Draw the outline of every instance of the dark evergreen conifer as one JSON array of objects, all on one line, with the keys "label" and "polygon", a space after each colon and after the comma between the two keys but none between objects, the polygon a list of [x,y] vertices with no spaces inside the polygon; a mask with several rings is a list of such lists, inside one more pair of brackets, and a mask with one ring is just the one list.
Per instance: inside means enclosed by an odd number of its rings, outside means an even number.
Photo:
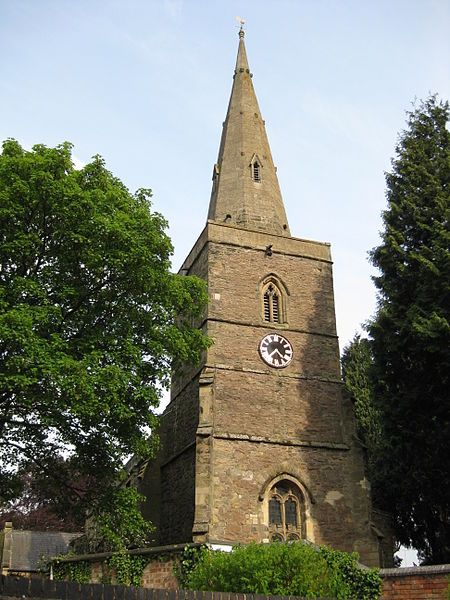
[{"label": "dark evergreen conifer", "polygon": [[375,282],[379,295],[378,311],[369,328],[373,341],[375,394],[383,423],[383,445],[379,452],[374,482],[378,502],[393,514],[399,542],[418,548],[425,563],[450,563],[450,389],[449,382],[450,360],[450,205],[449,201],[450,159],[449,105],[431,97],[409,114],[408,127],[400,136],[391,172],[387,174],[387,210],[383,213],[384,228],[381,244],[371,252],[372,262],[380,270]]},{"label": "dark evergreen conifer", "polygon": [[380,437],[380,415],[374,404],[374,389],[372,376],[373,358],[370,340],[357,334],[353,339],[344,349],[342,357],[342,373],[346,388],[353,398],[359,438],[367,448],[369,464],[369,468]]}]

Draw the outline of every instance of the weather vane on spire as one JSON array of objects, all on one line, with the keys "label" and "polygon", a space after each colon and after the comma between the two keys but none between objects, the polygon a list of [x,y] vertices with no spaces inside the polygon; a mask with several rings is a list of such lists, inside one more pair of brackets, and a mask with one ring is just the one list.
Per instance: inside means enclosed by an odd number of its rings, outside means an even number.
[{"label": "weather vane on spire", "polygon": [[236,20],[240,25],[239,36],[242,37],[244,36],[244,27],[245,21],[242,17],[238,16],[235,16]]}]

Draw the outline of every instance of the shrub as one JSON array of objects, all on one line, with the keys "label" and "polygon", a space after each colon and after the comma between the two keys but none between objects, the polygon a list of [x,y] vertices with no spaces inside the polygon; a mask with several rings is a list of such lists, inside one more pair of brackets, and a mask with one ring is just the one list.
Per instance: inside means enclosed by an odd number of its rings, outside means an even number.
[{"label": "shrub", "polygon": [[202,550],[198,562],[184,580],[188,589],[242,593],[300,596],[308,599],[317,598],[333,598],[337,600],[374,600],[379,597],[381,580],[376,570],[362,570],[357,563],[357,555],[336,551],[326,547],[317,547],[303,543],[284,544],[275,543],[271,544],[251,544],[247,546],[236,547],[229,553],[207,550]]}]

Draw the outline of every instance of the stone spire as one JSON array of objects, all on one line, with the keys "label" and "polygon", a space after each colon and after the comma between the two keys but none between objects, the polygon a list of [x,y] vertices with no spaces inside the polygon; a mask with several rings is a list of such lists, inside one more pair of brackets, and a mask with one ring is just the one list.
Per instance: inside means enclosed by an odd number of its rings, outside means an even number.
[{"label": "stone spire", "polygon": [[214,167],[213,182],[208,219],[236,225],[243,228],[289,236],[290,233],[276,173],[264,125],[253,86],[244,43],[244,32],[241,26],[239,33],[239,46],[233,84],[226,119],[224,123],[217,164]]}]

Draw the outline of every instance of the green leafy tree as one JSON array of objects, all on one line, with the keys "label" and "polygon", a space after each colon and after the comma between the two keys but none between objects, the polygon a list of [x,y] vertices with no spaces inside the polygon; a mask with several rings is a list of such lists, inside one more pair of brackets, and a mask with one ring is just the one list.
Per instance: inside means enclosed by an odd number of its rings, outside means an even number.
[{"label": "green leafy tree", "polygon": [[124,458],[132,454],[149,457],[156,439],[148,433],[158,424],[154,411],[158,405],[162,387],[168,385],[171,369],[181,362],[198,360],[208,341],[192,324],[201,315],[206,301],[205,285],[197,278],[180,276],[170,273],[171,242],[165,232],[167,224],[161,215],[150,210],[150,191],[142,189],[133,194],[105,168],[104,162],[98,155],[81,170],[74,170],[68,142],[52,149],[39,144],[27,152],[15,140],[7,140],[0,156],[0,425],[0,495],[3,502],[18,494],[18,469],[32,461],[61,501],[84,516],[87,506],[92,514],[104,514],[103,527],[110,533],[110,545],[114,545],[115,524],[105,516],[105,509],[118,516],[124,506],[130,510],[129,531],[121,533],[128,543],[143,539],[145,524],[137,510],[137,495],[129,487],[118,493],[116,485],[123,479]]},{"label": "green leafy tree", "polygon": [[381,244],[371,252],[372,262],[380,271],[375,281],[379,296],[377,313],[369,328],[373,341],[375,396],[382,417],[383,443],[377,461],[374,483],[378,504],[392,513],[399,542],[417,547],[426,563],[450,562],[450,280],[450,134],[447,128],[449,119],[449,103],[441,103],[433,96],[409,113],[408,128],[400,136],[391,170],[387,175],[387,209],[383,214],[384,227]]}]

